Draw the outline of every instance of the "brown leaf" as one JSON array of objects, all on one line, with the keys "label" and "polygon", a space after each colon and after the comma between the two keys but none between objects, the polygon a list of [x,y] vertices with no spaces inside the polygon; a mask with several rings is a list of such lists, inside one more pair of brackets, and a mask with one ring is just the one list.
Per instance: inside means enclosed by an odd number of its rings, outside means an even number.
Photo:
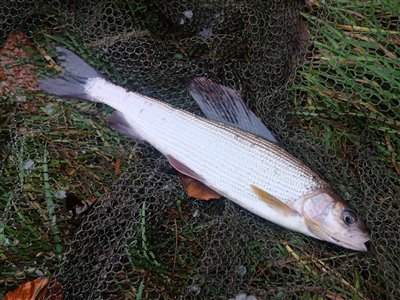
[{"label": "brown leaf", "polygon": [[[60,283],[56,282],[54,283],[53,281],[53,285],[50,285],[50,286],[47,290],[45,297],[46,300],[64,300],[64,297],[61,292],[62,292],[62,286]],[[53,293],[50,292],[52,291]]]},{"label": "brown leaf", "polygon": [[60,283],[56,282],[53,284],[52,289],[53,293],[50,292],[52,288],[49,288],[50,280],[47,278],[37,278],[37,279],[23,283],[19,287],[12,291],[8,292],[5,296],[3,300],[42,300],[46,299],[51,300],[63,300],[64,298],[61,292],[62,287]]},{"label": "brown leaf", "polygon": [[8,88],[2,88],[1,93],[3,93],[8,90],[9,91],[18,87],[29,90],[37,90],[38,77],[34,70],[34,65],[30,64],[22,64],[18,63],[18,59],[29,59],[33,52],[33,50],[29,41],[22,32],[14,32],[9,35],[3,47],[0,51],[0,69],[0,77],[1,81],[5,82]]},{"label": "brown leaf", "polygon": [[38,104],[30,102],[25,102],[27,103],[22,103],[20,106],[21,110],[26,111],[37,111],[38,109]]},{"label": "brown leaf", "polygon": [[86,200],[82,200],[76,196],[72,193],[67,193],[65,201],[67,210],[72,212],[74,218],[87,211],[98,201],[98,198],[90,198]]},{"label": "brown leaf", "polygon": [[76,174],[76,169],[71,168],[67,170],[67,174],[68,176],[72,176],[72,175]]},{"label": "brown leaf", "polygon": [[187,193],[189,197],[193,197],[201,200],[205,200],[218,199],[222,196],[202,183],[193,178],[180,174],[180,179],[185,188]]},{"label": "brown leaf", "polygon": [[4,300],[41,300],[45,297],[47,290],[48,285],[50,281],[46,278],[37,278],[37,279],[22,284],[16,289],[7,293],[5,296]]},{"label": "brown leaf", "polygon": [[118,158],[115,163],[114,169],[115,167],[115,172],[116,174],[120,174],[121,172],[121,159]]}]

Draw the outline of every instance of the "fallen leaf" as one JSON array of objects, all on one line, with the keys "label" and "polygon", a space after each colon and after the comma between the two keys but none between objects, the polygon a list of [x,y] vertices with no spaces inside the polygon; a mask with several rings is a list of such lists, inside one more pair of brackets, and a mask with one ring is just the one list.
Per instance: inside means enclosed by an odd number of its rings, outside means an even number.
[{"label": "fallen leaf", "polygon": [[116,174],[119,174],[121,171],[121,159],[117,159],[115,163],[115,168],[114,166]]},{"label": "fallen leaf", "polygon": [[189,197],[193,197],[202,200],[220,199],[222,196],[202,183],[192,178],[182,174],[179,175],[180,179]]},{"label": "fallen leaf", "polygon": [[54,281],[52,285],[51,283],[47,290],[47,292],[45,296],[45,300],[64,300],[64,297],[61,292],[62,292],[62,286],[60,283],[56,282],[54,284]]},{"label": "fallen leaf", "polygon": [[72,212],[73,216],[73,218],[75,218],[86,211],[90,209],[98,200],[98,198],[90,198],[86,200],[82,200],[76,196],[72,193],[67,193],[65,198],[66,208],[67,210]]},{"label": "fallen leaf", "polygon": [[38,47],[38,51],[42,54],[44,58],[48,63],[49,67],[50,67],[60,72],[62,71],[62,70],[61,66],[56,63],[52,57],[48,55],[45,49],[41,47]]},{"label": "fallen leaf", "polygon": [[67,172],[68,176],[72,176],[72,175],[76,174],[76,169],[71,168],[67,170]]},{"label": "fallen leaf", "polygon": [[45,297],[47,290],[48,285],[50,281],[46,278],[40,278],[21,284],[19,287],[12,291],[8,292],[5,296],[4,300],[41,300]]},{"label": "fallen leaf", "polygon": [[1,91],[0,89],[1,94],[19,87],[25,89],[34,91],[37,90],[38,81],[38,77],[34,69],[34,64],[19,63],[18,59],[28,59],[32,56],[33,50],[29,41],[22,32],[14,32],[9,35],[3,47],[0,51],[0,78],[3,84]]},{"label": "fallen leaf", "polygon": [[34,111],[38,110],[38,104],[30,102],[25,102],[27,103],[22,103],[20,106],[21,110],[26,111]]}]

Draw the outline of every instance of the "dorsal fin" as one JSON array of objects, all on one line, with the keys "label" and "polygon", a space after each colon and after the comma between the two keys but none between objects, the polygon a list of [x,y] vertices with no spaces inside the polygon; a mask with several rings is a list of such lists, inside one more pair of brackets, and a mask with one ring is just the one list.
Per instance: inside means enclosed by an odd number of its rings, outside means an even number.
[{"label": "dorsal fin", "polygon": [[262,122],[246,105],[239,92],[225,86],[216,83],[204,77],[198,77],[184,80],[184,84],[188,91],[197,103],[207,118],[233,126],[262,137],[271,142],[276,143],[278,142],[271,132]]}]

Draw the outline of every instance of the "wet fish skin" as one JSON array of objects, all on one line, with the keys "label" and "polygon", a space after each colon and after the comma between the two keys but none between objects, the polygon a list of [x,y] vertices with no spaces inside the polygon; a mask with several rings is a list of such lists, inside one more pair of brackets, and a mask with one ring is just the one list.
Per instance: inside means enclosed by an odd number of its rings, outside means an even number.
[{"label": "wet fish skin", "polygon": [[[125,133],[138,140],[147,141],[167,157],[173,166],[183,173],[200,181],[223,196],[259,216],[289,229],[354,250],[366,251],[365,243],[370,237],[364,224],[347,205],[331,189],[328,184],[309,168],[277,145],[249,132],[222,123],[207,119],[173,107],[160,101],[124,89],[111,83],[98,75],[95,70],[82,61],[83,69],[77,63],[73,53],[61,48],[63,67],[69,71],[65,76],[46,79],[40,84],[40,88],[56,95],[77,97],[109,105],[119,112],[114,122],[121,123]],[[354,214],[355,221],[350,224],[345,223],[344,214]],[[78,71],[73,70],[71,60]],[[86,75],[84,70],[90,70]]]}]

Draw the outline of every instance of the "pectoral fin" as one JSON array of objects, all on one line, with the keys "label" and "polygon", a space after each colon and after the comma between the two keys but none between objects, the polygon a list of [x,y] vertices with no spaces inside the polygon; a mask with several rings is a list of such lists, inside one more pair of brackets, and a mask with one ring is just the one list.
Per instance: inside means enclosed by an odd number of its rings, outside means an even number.
[{"label": "pectoral fin", "polygon": [[274,196],[267,192],[253,185],[250,185],[250,186],[252,190],[258,197],[261,200],[274,210],[286,216],[292,215],[293,216],[298,214],[296,210],[293,209],[283,202]]},{"label": "pectoral fin", "polygon": [[305,222],[306,220],[306,225],[309,230],[319,238],[321,237],[322,239],[324,238],[322,237],[321,236],[321,229],[319,223],[310,218],[306,216],[304,216]]}]

